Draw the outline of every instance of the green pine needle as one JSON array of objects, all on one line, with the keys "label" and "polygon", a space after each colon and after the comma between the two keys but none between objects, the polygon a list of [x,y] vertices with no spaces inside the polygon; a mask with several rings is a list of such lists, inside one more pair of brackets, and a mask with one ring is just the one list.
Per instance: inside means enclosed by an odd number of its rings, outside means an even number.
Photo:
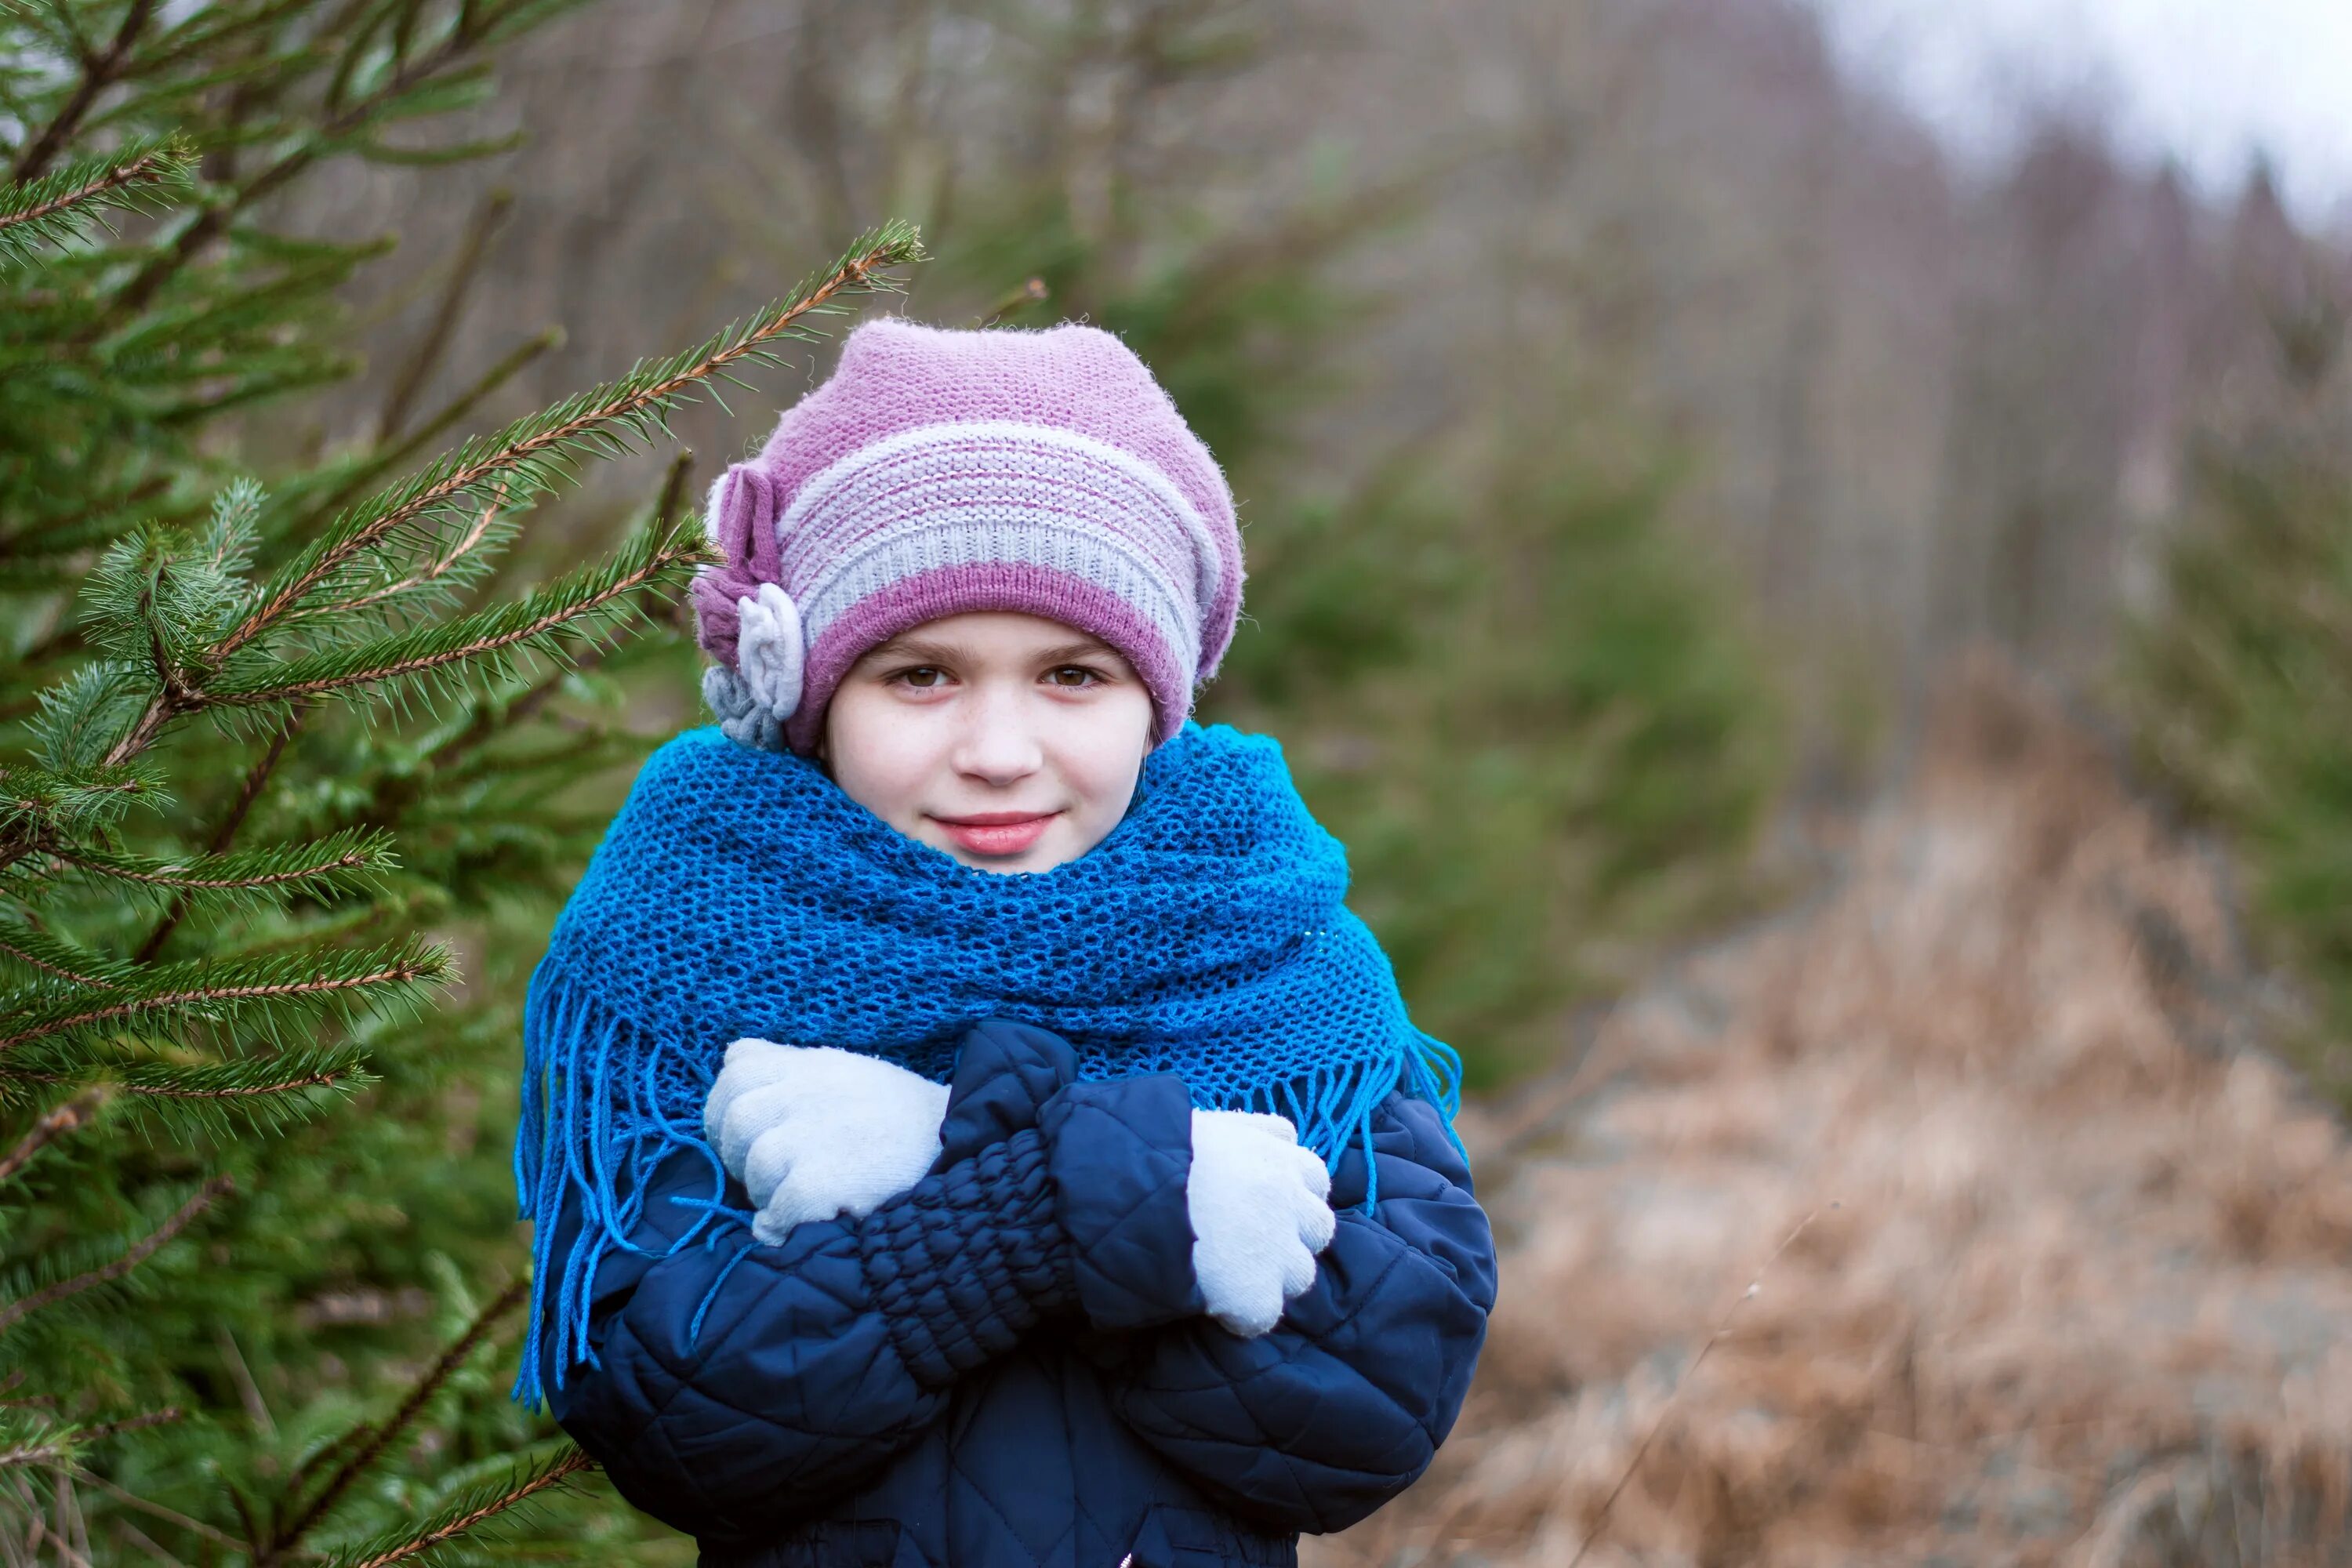
[{"label": "green pine needle", "polygon": [[253,675],[207,687],[200,699],[205,705],[225,707],[280,706],[322,697],[397,698],[417,686],[453,691],[466,681],[509,677],[529,654],[563,658],[568,647],[600,628],[645,615],[642,595],[676,585],[708,555],[698,530],[690,524],[641,535],[613,559],[587,567],[525,597],[466,616],[342,648],[263,666]]},{"label": "green pine needle", "polygon": [[274,576],[257,607],[224,637],[215,655],[225,658],[302,611],[326,608],[367,588],[352,569],[369,552],[404,541],[429,550],[454,531],[460,533],[488,507],[518,512],[569,481],[574,459],[610,441],[606,456],[668,437],[666,414],[691,399],[695,385],[732,363],[777,363],[782,343],[814,338],[807,318],[838,311],[845,299],[896,289],[891,271],[922,258],[914,226],[894,221],[864,235],[832,268],[805,280],[792,295],[694,347],[466,443],[417,475],[345,511],[320,539]]},{"label": "green pine needle", "polygon": [[45,846],[45,853],[77,870],[162,892],[196,897],[274,900],[299,895],[323,897],[335,893],[371,890],[382,885],[383,874],[399,866],[391,836],[376,831],[351,828],[310,842],[175,859],[118,854],[71,845]]},{"label": "green pine needle", "polygon": [[115,1033],[199,1026],[245,1030],[273,1046],[289,1045],[289,1031],[321,1015],[343,1022],[369,1011],[414,1001],[420,992],[448,978],[451,964],[446,948],[408,936],[388,946],[364,950],[310,952],[221,962],[200,961],[122,972],[118,983],[101,989],[47,980],[0,999],[0,1069],[9,1052],[38,1041],[93,1039]]},{"label": "green pine needle", "polygon": [[552,1446],[490,1477],[459,1488],[437,1508],[421,1518],[331,1552],[320,1568],[389,1568],[394,1563],[427,1564],[442,1561],[448,1545],[489,1528],[512,1527],[509,1511],[562,1486],[568,1478],[592,1468],[588,1457],[570,1442]]},{"label": "green pine needle", "polygon": [[111,211],[153,211],[166,197],[184,195],[192,187],[196,152],[183,137],[169,135],[136,137],[108,154],[78,158],[37,179],[0,188],[0,270],[25,265],[47,247],[60,244],[85,233],[91,224],[106,224]]}]

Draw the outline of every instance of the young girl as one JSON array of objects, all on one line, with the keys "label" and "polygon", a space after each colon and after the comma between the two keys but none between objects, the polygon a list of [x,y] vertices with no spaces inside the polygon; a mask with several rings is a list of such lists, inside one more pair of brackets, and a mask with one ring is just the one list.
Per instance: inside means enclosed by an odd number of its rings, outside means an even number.
[{"label": "young girl", "polygon": [[1296,1535],[1353,1524],[1418,1477],[1457,1415],[1496,1294],[1493,1243],[1452,1127],[1457,1059],[1410,1024],[1384,955],[1345,905],[1345,852],[1307,814],[1274,742],[1189,718],[1235,627],[1243,572],[1232,500],[1216,465],[1134,354],[1094,328],[949,332],[882,319],[851,334],[835,375],[786,413],[761,454],[719,479],[709,510],[726,560],[695,587],[717,729],[687,732],[651,757],[562,918],[530,988],[518,1183],[536,1231],[535,1303],[518,1397],[541,1398],[630,1501],[699,1539],[703,1563],[780,1568],[1094,1568],[1296,1563]]}]

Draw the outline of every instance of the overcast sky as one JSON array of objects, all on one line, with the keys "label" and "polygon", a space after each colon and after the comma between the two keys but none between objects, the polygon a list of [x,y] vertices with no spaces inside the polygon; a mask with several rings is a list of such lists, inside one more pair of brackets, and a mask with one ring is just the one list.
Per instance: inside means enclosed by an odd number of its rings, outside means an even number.
[{"label": "overcast sky", "polygon": [[2256,148],[2270,151],[2292,205],[2308,220],[2352,225],[2352,0],[1816,0],[1849,62],[1892,87],[1968,152],[1999,154],[2023,106],[2059,94],[2086,93],[2107,107],[2126,145],[2144,154],[2168,148],[2210,188],[2234,190]]}]

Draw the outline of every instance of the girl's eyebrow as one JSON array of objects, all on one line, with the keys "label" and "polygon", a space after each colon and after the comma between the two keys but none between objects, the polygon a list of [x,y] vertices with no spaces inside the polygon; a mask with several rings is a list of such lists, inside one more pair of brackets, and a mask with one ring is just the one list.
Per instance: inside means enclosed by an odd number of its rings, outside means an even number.
[{"label": "girl's eyebrow", "polygon": [[[935,663],[951,664],[969,659],[969,650],[958,645],[939,642],[910,636],[901,636],[878,644],[865,656],[866,659],[909,658]],[[1039,650],[1034,657],[1038,663],[1062,663],[1075,658],[1115,655],[1116,651],[1099,639],[1087,637]]]},{"label": "girl's eyebrow", "polygon": [[860,662],[899,658],[912,658],[929,662],[952,664],[966,657],[967,650],[955,645],[937,642],[903,635],[885,641],[869,649]]},{"label": "girl's eyebrow", "polygon": [[1036,657],[1039,663],[1059,663],[1076,658],[1116,654],[1116,650],[1098,639],[1089,637],[1041,650]]}]

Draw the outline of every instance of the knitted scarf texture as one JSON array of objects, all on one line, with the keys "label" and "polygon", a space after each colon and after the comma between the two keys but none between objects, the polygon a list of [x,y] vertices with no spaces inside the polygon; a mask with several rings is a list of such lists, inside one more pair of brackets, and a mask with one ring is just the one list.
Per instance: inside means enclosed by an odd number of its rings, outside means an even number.
[{"label": "knitted scarf texture", "polygon": [[[1431,1101],[1450,1120],[1459,1105],[1459,1057],[1410,1023],[1389,963],[1369,929],[1342,904],[1349,879],[1344,849],[1307,811],[1274,739],[1190,721],[1148,756],[1129,813],[1087,854],[1040,873],[981,870],[893,828],[850,798],[809,758],[745,747],[708,728],[681,734],[653,753],[558,921],[526,1000],[521,1119],[514,1157],[521,1214],[536,1223],[533,1312],[516,1397],[538,1403],[541,1332],[557,1334],[556,1371],[593,1359],[586,1314],[599,1261],[635,1230],[653,1169],[677,1150],[691,1151],[710,1177],[699,1216],[671,1246],[750,1246],[750,1214],[728,1203],[728,1177],[704,1137],[701,1109],[729,1044],[743,1036],[868,1053],[946,1083],[964,1030],[996,1016],[1049,1028],[1071,1042],[1087,1079],[1169,1071],[1181,1078],[1196,1108],[1278,1111],[1333,1169],[1351,1142],[1370,1152],[1372,1110],[1393,1089]],[[575,1242],[557,1257],[554,1230],[569,1193],[585,1215]]]}]

